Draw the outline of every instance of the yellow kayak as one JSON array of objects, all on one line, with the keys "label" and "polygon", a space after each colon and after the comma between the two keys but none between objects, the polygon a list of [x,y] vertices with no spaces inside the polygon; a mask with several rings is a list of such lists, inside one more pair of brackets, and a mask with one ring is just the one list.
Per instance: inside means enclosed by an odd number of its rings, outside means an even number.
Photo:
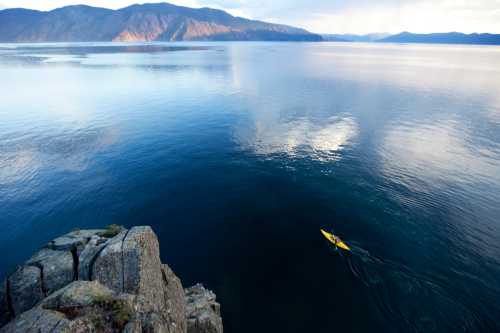
[{"label": "yellow kayak", "polygon": [[322,229],[320,229],[320,230],[324,237],[336,246],[342,249],[347,251],[351,251],[351,249],[338,237],[332,234],[327,232]]}]

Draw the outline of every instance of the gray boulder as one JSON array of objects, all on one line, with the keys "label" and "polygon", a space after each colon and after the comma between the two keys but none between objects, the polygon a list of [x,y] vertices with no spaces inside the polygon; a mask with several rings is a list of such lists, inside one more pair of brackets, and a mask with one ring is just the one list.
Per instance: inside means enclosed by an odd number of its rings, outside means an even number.
[{"label": "gray boulder", "polygon": [[14,316],[18,315],[32,308],[45,297],[45,293],[41,277],[41,272],[40,268],[33,266],[21,266],[8,278],[9,288],[12,310]]},{"label": "gray boulder", "polygon": [[200,283],[194,286],[185,290],[187,305],[186,311],[187,323],[187,333],[223,333],[223,328],[220,310],[220,305],[216,301],[216,295],[211,291],[204,288]]},{"label": "gray boulder", "polygon": [[118,295],[96,281],[75,281],[47,298],[41,303],[40,307],[46,310],[56,311],[64,314],[69,321],[66,330],[69,332],[118,332],[123,330],[129,322],[133,320],[133,301],[128,295]]},{"label": "gray boulder", "polygon": [[134,227],[128,231],[124,231],[108,241],[104,248],[98,255],[93,266],[93,270],[91,279],[98,281],[112,290],[118,293],[123,292],[130,294],[142,296],[143,300],[142,304],[145,311],[153,310],[160,310],[165,307],[164,296],[164,283],[162,273],[162,267],[159,255],[159,244],[156,236],[150,227]]},{"label": "gray boulder", "polygon": [[123,291],[123,262],[122,251],[123,241],[128,232],[129,231],[123,231],[109,240],[105,247],[98,255],[91,270],[90,280],[96,280],[98,281],[112,290],[119,293]]},{"label": "gray boulder", "polygon": [[109,239],[97,235],[93,235],[89,241],[78,255],[78,279],[83,280],[91,280],[94,263],[98,255],[108,244]]},{"label": "gray boulder", "polygon": [[46,246],[49,248],[55,250],[65,251],[80,250],[85,246],[92,237],[99,234],[105,232],[101,228],[96,230],[76,230],[53,240]]},{"label": "gray boulder", "polygon": [[23,313],[4,327],[0,329],[0,333],[44,333],[61,332],[69,327],[69,320],[67,320],[64,314],[54,311],[50,311],[37,307],[33,309]]},{"label": "gray boulder", "polygon": [[49,294],[67,285],[77,278],[75,270],[74,262],[72,253],[68,251],[59,251],[46,248],[36,253],[35,255],[26,262],[26,265],[38,267],[41,271],[43,279],[42,281],[45,293]]},{"label": "gray boulder", "polygon": [[125,295],[116,295],[110,290],[97,282],[83,281],[76,281],[46,298],[36,307],[22,314],[3,328],[0,333],[15,332],[93,332],[119,332],[124,330],[128,323],[133,321],[133,309],[131,299]]},{"label": "gray boulder", "polygon": [[113,292],[96,281],[76,281],[59,290],[42,301],[41,305],[44,309],[55,310],[62,312],[66,310],[91,306],[103,300],[109,299],[113,297]]},{"label": "gray boulder", "polygon": [[122,252],[123,264],[123,291],[130,294],[141,295],[147,302],[145,310],[147,311],[151,310],[160,311],[165,308],[165,300],[163,295],[165,287],[162,272],[162,265],[160,260],[158,239],[150,227],[133,227],[126,236],[123,242]]}]

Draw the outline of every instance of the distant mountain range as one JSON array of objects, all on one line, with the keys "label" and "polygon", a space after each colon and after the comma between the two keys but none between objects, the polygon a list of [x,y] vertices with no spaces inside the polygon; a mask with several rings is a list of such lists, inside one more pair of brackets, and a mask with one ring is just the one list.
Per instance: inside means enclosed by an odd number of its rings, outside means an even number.
[{"label": "distant mountain range", "polygon": [[407,32],[404,32],[399,34],[390,36],[377,41],[379,42],[398,43],[428,43],[451,44],[469,44],[492,45],[500,45],[500,34],[491,34],[485,33],[479,34],[475,33],[471,34],[465,34],[456,32],[446,33],[420,34],[415,34]]},{"label": "distant mountain range", "polygon": [[403,33],[392,35],[385,33],[379,33],[363,35],[341,34],[333,34],[321,35],[325,41],[354,42],[372,42],[395,43],[408,43],[449,44],[467,44],[490,45],[500,45],[500,34],[491,34],[485,33],[479,34],[475,33],[471,34],[465,34],[456,32],[446,33],[418,34],[403,32]]},{"label": "distant mountain range", "polygon": [[324,40],[329,41],[334,41],[355,42],[372,42],[380,40],[387,37],[391,36],[391,34],[385,33],[373,33],[371,34],[360,35],[350,34],[323,34],[322,36]]},{"label": "distant mountain range", "polygon": [[119,10],[113,10],[80,5],[64,7],[47,12],[24,9],[6,9],[0,11],[0,42],[66,42],[89,41],[189,41],[233,40],[250,41],[256,40],[271,41],[321,41],[322,37],[305,30],[284,25],[274,24],[235,17],[223,11],[207,8],[196,9],[178,6],[166,3],[154,4],[133,5]]},{"label": "distant mountain range", "polygon": [[117,10],[92,7],[83,5],[69,6],[46,12],[19,8],[0,10],[0,42],[69,42],[92,41],[122,41],[127,42],[142,41],[307,41],[366,42],[405,43],[483,44],[488,45],[500,45],[500,35],[490,34],[466,34],[454,32],[449,33],[417,34],[406,32],[394,35],[379,33],[363,35],[341,34],[318,35],[299,28],[283,25],[263,22],[233,16],[224,11],[207,8],[196,9],[164,3],[135,5]]}]

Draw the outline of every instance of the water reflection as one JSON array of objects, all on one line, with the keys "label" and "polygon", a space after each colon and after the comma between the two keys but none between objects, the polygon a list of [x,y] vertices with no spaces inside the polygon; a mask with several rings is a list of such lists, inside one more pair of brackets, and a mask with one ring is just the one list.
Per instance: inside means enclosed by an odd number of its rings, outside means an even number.
[{"label": "water reflection", "polygon": [[4,140],[0,140],[0,185],[4,186],[27,183],[42,170],[82,172],[91,164],[95,154],[103,150],[117,141],[118,133],[116,129],[96,129],[89,128],[81,130],[62,131],[51,135],[47,133],[26,135],[20,135],[16,138],[11,138]]},{"label": "water reflection", "polygon": [[344,44],[326,44],[316,48],[315,52],[307,53],[304,57],[304,66],[307,67],[308,73],[318,79],[327,80],[334,78],[350,81],[365,82],[378,87],[396,87],[414,92],[416,91],[431,95],[440,94],[443,98],[450,97],[464,105],[473,103],[480,99],[479,103],[491,102],[497,110],[500,102],[500,68],[498,61],[500,57],[500,48],[494,47],[472,46],[461,46],[401,45],[397,46],[376,44],[370,45]]},{"label": "water reflection", "polygon": [[345,117],[333,117],[324,121],[320,121],[314,122],[307,118],[295,119],[294,120],[275,123],[262,120],[256,120],[255,123],[254,131],[243,136],[240,134],[238,141],[247,149],[252,149],[256,154],[263,155],[270,155],[283,153],[292,157],[307,156],[314,159],[334,161],[340,159],[342,150],[353,144],[358,132],[358,127],[353,117]]},{"label": "water reflection", "polygon": [[7,52],[14,52],[18,55],[40,53],[58,55],[77,55],[100,54],[137,53],[159,53],[185,51],[204,51],[211,48],[207,46],[174,46],[162,44],[118,44],[88,43],[62,44],[59,43],[55,44],[41,44],[37,45],[9,44],[3,44],[6,46],[0,47],[0,53]]},{"label": "water reflection", "polygon": [[436,119],[430,122],[422,124],[408,123],[403,123],[390,127],[381,146],[380,153],[382,160],[382,171],[388,178],[400,181],[415,190],[422,181],[433,187],[445,187],[450,181],[456,184],[479,183],[492,183],[500,184],[500,176],[498,162],[496,158],[499,153],[494,147],[490,147],[471,144],[474,139],[466,128],[461,127],[457,121]]},{"label": "water reflection", "polygon": [[14,44],[0,47],[0,63],[28,65],[33,65],[42,63],[49,64],[61,64],[115,66],[134,65],[141,66],[160,66],[164,64],[172,65],[172,59],[168,58],[167,55],[182,52],[192,53],[187,58],[194,58],[192,54],[202,51],[217,50],[216,48],[207,46],[197,46],[193,45],[189,46],[158,44],[137,44],[123,45],[119,44],[115,45],[105,44],[82,43],[80,44],[48,44],[21,46]]}]

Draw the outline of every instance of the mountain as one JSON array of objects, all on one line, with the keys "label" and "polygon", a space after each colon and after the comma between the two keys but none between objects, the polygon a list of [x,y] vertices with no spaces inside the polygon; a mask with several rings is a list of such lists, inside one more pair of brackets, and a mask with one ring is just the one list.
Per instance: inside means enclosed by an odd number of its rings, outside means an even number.
[{"label": "mountain", "polygon": [[500,45],[500,34],[491,34],[485,33],[479,34],[475,33],[471,34],[465,34],[456,32],[446,33],[418,34],[414,34],[408,32],[404,32],[399,34],[387,37],[380,40],[378,42],[397,43],[429,43],[452,44],[469,44],[492,45]]},{"label": "mountain", "polygon": [[358,42],[372,42],[389,37],[391,35],[387,33],[372,33],[370,34],[361,35],[349,34],[332,34],[322,35],[323,39],[327,41],[335,41]]},{"label": "mountain", "polygon": [[324,41],[337,42],[349,42],[350,40],[342,38],[342,35],[330,34],[322,34],[321,37],[322,37]]},{"label": "mountain", "polygon": [[246,41],[255,40],[278,41],[322,41],[321,36],[298,28],[235,17],[221,10],[206,8],[197,9],[173,5],[167,3],[135,5],[117,10],[113,10],[80,5],[63,7],[47,12],[24,9],[6,9],[0,11],[0,42],[64,42],[97,41],[164,41],[239,40]]}]

